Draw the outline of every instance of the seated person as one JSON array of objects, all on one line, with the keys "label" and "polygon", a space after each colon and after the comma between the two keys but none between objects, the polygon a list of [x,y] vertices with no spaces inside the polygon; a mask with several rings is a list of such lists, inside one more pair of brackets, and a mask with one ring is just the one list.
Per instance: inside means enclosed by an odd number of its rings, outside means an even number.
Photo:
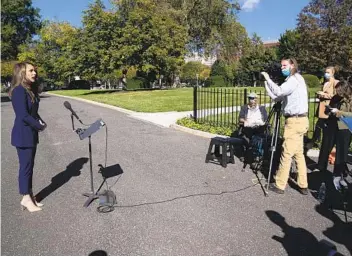
[{"label": "seated person", "polygon": [[268,117],[267,112],[264,106],[259,106],[257,103],[257,98],[258,98],[256,93],[253,92],[248,95],[248,104],[242,106],[239,115],[239,123],[243,126],[240,135],[246,142],[247,146],[253,135],[258,134],[263,134],[265,129],[264,124]]}]

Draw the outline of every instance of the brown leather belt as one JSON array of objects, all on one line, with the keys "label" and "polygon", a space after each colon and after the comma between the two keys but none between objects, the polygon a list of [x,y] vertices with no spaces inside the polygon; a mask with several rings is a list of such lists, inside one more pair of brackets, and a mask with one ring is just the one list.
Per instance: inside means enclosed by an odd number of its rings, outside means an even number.
[{"label": "brown leather belt", "polygon": [[283,116],[286,118],[297,117],[307,117],[307,113],[302,113],[304,114],[293,114]]}]

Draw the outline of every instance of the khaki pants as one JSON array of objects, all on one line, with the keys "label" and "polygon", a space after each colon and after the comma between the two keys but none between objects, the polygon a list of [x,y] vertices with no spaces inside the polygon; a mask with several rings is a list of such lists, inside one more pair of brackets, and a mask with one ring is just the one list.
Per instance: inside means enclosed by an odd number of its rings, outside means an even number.
[{"label": "khaki pants", "polygon": [[308,188],[307,175],[307,169],[304,154],[303,138],[305,133],[308,132],[309,122],[307,117],[290,117],[285,120],[284,136],[283,137],[283,149],[280,161],[280,166],[278,171],[275,177],[276,183],[277,188],[284,190],[287,184],[289,177],[290,167],[291,169],[292,158],[296,160],[298,174],[297,183],[300,188]]}]

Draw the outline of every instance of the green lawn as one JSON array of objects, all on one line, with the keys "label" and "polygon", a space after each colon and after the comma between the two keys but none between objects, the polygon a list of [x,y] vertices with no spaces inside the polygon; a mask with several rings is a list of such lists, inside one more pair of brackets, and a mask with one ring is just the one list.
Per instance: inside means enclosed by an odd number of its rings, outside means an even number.
[{"label": "green lawn", "polygon": [[[105,90],[72,90],[50,91],[51,93],[82,98],[115,106],[138,112],[158,112],[181,111],[189,111],[193,110],[193,88],[184,88],[180,89],[157,90],[149,91],[127,91]],[[204,102],[199,105],[197,109],[209,108],[213,108],[222,103],[222,106],[231,106],[235,99],[237,105],[243,105],[243,97],[239,96],[240,100],[238,102],[230,92],[244,91],[245,87],[241,87],[235,88],[231,87],[229,88],[221,88],[222,92],[229,92],[225,95],[224,93],[222,96],[218,95],[217,99],[208,102]],[[249,86],[248,91],[265,92],[265,89],[260,87],[254,88]],[[207,88],[208,93],[209,91],[217,92],[218,88]],[[269,98],[263,97],[261,103],[265,102],[269,102]],[[309,92],[314,92],[319,89],[309,89]]]},{"label": "green lawn", "polygon": [[189,111],[193,109],[193,88],[186,88],[184,89],[158,90],[150,91],[133,91],[131,92],[127,91],[105,90],[73,90],[51,91],[51,93],[68,96],[72,96],[86,99],[111,105],[138,112],[158,112],[181,111]]}]

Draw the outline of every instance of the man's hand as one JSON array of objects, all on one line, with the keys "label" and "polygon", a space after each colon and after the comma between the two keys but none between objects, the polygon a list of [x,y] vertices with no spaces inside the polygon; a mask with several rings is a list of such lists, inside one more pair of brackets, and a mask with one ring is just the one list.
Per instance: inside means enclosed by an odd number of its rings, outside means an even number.
[{"label": "man's hand", "polygon": [[261,72],[261,73],[264,77],[266,80],[267,81],[271,80],[270,79],[270,77],[267,72]]}]

